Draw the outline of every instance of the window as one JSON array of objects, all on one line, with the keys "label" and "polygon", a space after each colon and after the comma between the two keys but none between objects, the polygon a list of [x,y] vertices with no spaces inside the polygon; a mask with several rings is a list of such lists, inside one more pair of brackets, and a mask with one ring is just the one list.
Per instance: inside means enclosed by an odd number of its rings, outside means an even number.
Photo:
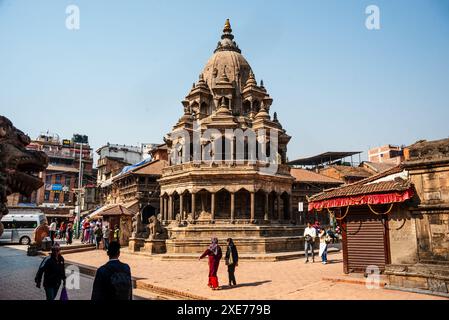
[{"label": "window", "polygon": [[55,184],[60,184],[61,182],[61,175],[56,175],[55,178]]},{"label": "window", "polygon": [[50,191],[45,191],[44,196],[44,201],[49,201],[50,195]]},{"label": "window", "polygon": [[7,222],[3,222],[4,226],[4,229],[19,229],[28,228],[33,229],[37,227],[37,221],[9,221]]},{"label": "window", "polygon": [[48,174],[46,174],[46,184],[51,184],[52,175]]},{"label": "window", "polygon": [[60,195],[60,193],[56,193],[55,191],[53,199],[54,204],[55,203],[59,203]]},{"label": "window", "polygon": [[71,182],[71,177],[70,176],[66,176],[65,179],[65,184],[66,186],[70,186]]},{"label": "window", "polygon": [[64,203],[66,203],[70,201],[70,194],[69,192],[65,192],[64,195]]}]

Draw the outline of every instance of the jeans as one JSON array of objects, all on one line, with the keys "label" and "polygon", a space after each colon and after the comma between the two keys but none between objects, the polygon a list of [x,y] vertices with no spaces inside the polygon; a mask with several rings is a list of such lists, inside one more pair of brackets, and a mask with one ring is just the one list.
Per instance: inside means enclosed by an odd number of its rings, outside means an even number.
[{"label": "jeans", "polygon": [[312,254],[312,258],[314,262],[314,251],[313,242],[309,242],[305,241],[305,253],[306,261],[308,261],[308,257],[309,249],[310,248]]},{"label": "jeans", "polygon": [[327,262],[327,249],[323,252],[322,257],[322,262]]},{"label": "jeans", "polygon": [[96,237],[96,244],[95,242],[96,246],[96,249],[99,249],[100,244],[102,239],[102,237]]},{"label": "jeans", "polygon": [[109,244],[109,238],[103,238],[104,244],[104,250],[108,250]]},{"label": "jeans", "polygon": [[59,285],[55,287],[47,287],[43,289],[45,289],[46,297],[47,300],[55,300],[56,297],[59,289]]}]

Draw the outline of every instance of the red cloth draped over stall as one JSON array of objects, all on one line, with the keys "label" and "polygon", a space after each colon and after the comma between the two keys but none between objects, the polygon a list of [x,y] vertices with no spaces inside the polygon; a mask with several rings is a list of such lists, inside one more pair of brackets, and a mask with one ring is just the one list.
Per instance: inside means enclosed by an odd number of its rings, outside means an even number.
[{"label": "red cloth draped over stall", "polygon": [[401,192],[397,192],[374,194],[370,194],[351,196],[341,197],[313,202],[310,202],[308,206],[308,210],[311,211],[314,209],[318,211],[322,210],[324,208],[343,207],[359,205],[364,205],[368,204],[372,205],[383,204],[387,204],[399,202],[403,202],[413,197],[414,193],[413,189],[411,188]]}]

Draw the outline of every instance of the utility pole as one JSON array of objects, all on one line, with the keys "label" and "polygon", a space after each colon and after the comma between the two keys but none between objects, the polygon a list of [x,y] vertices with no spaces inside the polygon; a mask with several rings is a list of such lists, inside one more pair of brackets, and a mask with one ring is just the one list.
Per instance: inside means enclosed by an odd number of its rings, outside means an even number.
[{"label": "utility pole", "polygon": [[80,142],[80,149],[79,168],[78,187],[77,207],[77,211],[76,215],[77,221],[76,238],[78,239],[79,238],[80,226],[81,220],[80,222],[81,210],[81,195],[82,181],[83,175],[82,170],[83,172],[82,160],[82,156],[83,144],[84,143]]}]

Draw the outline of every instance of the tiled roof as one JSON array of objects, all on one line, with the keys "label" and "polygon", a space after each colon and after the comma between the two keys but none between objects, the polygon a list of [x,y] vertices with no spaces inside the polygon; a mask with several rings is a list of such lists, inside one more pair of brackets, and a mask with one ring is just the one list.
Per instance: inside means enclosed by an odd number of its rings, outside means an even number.
[{"label": "tiled roof", "polygon": [[132,172],[137,174],[158,175],[162,175],[162,170],[166,165],[167,167],[167,161],[165,160],[156,160],[151,162],[140,167],[138,167],[132,170]]},{"label": "tiled roof", "polygon": [[365,161],[364,164],[365,165],[367,166],[378,173],[388,170],[396,166],[395,164],[385,163],[381,163]]},{"label": "tiled roof", "polygon": [[295,179],[298,182],[312,182],[330,184],[343,184],[343,181],[338,180],[324,175],[313,172],[314,171],[298,168],[291,168],[291,174]]},{"label": "tiled roof", "polygon": [[[387,176],[402,172],[404,169],[403,165],[399,165],[390,169],[351,184],[343,186],[338,188],[334,188],[313,196],[309,198],[309,202],[315,201],[319,201],[339,197],[359,195],[363,194],[372,193],[378,193],[396,191],[401,191],[405,190],[410,187],[409,182],[403,182],[389,181],[367,184]],[[408,187],[405,185],[408,184]]]},{"label": "tiled roof", "polygon": [[327,191],[312,197],[308,200],[313,201],[318,201],[349,196],[354,196],[367,194],[392,192],[399,191],[404,191],[410,188],[410,183],[411,182],[399,179],[395,181],[387,181],[369,184],[362,185],[358,184],[353,184],[346,186]]},{"label": "tiled roof", "polygon": [[104,216],[111,216],[128,215],[132,216],[133,214],[133,212],[125,207],[119,204],[112,206],[102,211],[99,215]]},{"label": "tiled roof", "polygon": [[341,173],[344,177],[368,177],[372,175],[367,169],[360,167],[345,166],[339,165],[334,165],[327,167],[323,170],[322,171],[324,172],[331,168],[335,169],[336,170]]}]

